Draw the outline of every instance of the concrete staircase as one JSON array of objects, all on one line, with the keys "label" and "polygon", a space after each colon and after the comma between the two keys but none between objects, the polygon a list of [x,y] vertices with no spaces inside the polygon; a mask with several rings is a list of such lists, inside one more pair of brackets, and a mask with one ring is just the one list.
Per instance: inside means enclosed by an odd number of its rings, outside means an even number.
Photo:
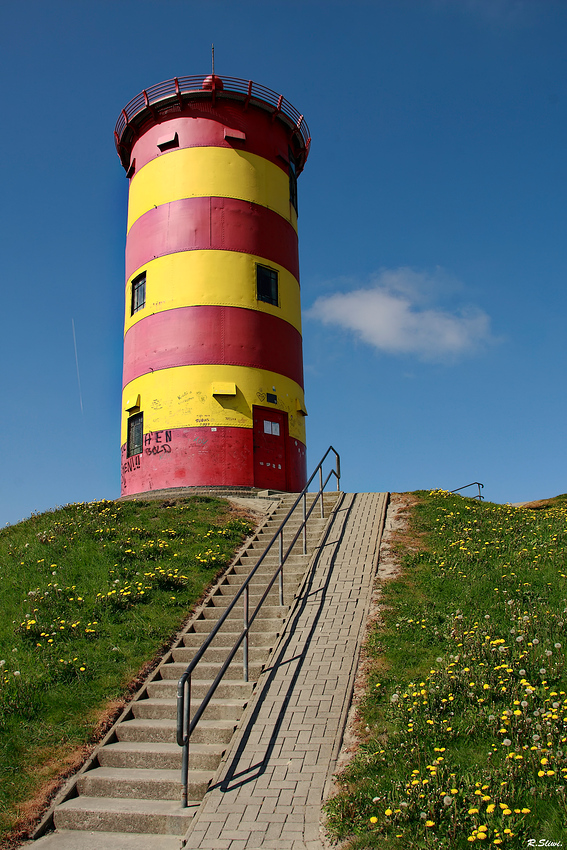
[{"label": "concrete staircase", "polygon": [[[206,598],[176,642],[81,771],[66,788],[38,830],[40,837],[32,844],[41,850],[100,850],[108,846],[117,850],[177,850],[192,818],[211,783],[258,680],[283,629],[288,611],[327,523],[316,506],[308,525],[307,555],[303,555],[301,535],[284,568],[284,606],[279,605],[277,580],[251,629],[249,649],[249,682],[243,682],[241,648],[233,661],[190,740],[189,802],[188,808],[181,808],[181,749],[176,742],[176,697],[177,681],[250,572],[293,503],[295,496],[283,496]],[[242,628],[243,608],[240,602],[229,616],[197,668],[192,683],[192,713],[206,693]],[[277,542],[250,583],[250,612],[258,602],[278,564]],[[302,521],[301,505],[289,520],[284,533],[284,552]],[[325,512],[328,517],[338,494],[325,494]]]}]

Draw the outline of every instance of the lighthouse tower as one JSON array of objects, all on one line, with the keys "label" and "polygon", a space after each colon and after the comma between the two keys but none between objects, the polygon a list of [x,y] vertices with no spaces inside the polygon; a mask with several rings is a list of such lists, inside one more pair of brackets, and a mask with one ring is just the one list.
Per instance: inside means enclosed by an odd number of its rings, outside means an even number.
[{"label": "lighthouse tower", "polygon": [[213,75],[176,78],[152,87],[135,97],[121,113],[115,129],[116,147],[130,182],[127,237],[122,429],[122,495],[169,488],[203,486],[248,486],[298,492],[306,483],[306,455],[297,223],[297,178],[305,163],[311,139],[304,118],[283,97],[254,82]]}]

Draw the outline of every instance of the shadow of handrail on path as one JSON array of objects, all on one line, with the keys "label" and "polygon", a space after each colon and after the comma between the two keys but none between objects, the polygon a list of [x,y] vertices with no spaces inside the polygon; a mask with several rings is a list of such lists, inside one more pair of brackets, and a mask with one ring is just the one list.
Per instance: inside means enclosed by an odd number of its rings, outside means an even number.
[{"label": "shadow of handrail on path", "polygon": [[[355,498],[353,494],[345,508],[347,496],[343,495],[339,507],[335,508],[321,544],[310,568],[308,578],[302,589],[299,603],[285,629],[285,638],[277,650],[277,657],[270,666],[270,671],[254,701],[255,705],[245,725],[236,751],[223,779],[208,790],[219,789],[225,794],[259,778],[266,770],[294,691],[310,645],[323,610],[338,551]],[[236,771],[249,741],[252,730],[256,723],[278,670],[296,660],[299,662],[290,680],[283,702],[276,719],[265,754],[262,760],[240,772]],[[299,621],[308,605],[313,605],[312,597],[320,592],[321,596],[301,653],[289,659],[285,658]],[[317,567],[326,546],[334,546],[325,582],[320,589],[312,590]],[[336,527],[338,518],[341,523],[340,533],[335,541],[328,543],[328,538]]]}]

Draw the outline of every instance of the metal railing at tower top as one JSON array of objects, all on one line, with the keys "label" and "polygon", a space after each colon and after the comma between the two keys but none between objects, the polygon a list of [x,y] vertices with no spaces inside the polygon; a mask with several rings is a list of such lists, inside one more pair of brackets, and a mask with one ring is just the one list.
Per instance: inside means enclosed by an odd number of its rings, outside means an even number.
[{"label": "metal railing at tower top", "polygon": [[152,86],[143,91],[130,101],[122,111],[115,126],[115,141],[119,156],[123,159],[122,150],[126,131],[144,122],[140,120],[147,111],[154,118],[156,113],[174,106],[182,108],[190,102],[204,99],[215,100],[221,98],[236,99],[244,102],[246,108],[250,103],[268,110],[274,117],[282,117],[294,132],[298,133],[307,158],[311,139],[308,126],[302,114],[283,96],[264,86],[249,80],[226,76],[194,75],[173,78]]},{"label": "metal railing at tower top", "polygon": [[[248,646],[250,629],[277,578],[279,582],[279,605],[284,606],[283,583],[283,567],[293,548],[302,534],[302,552],[307,555],[307,522],[320,499],[320,517],[325,517],[323,495],[325,488],[334,474],[337,481],[337,493],[340,488],[340,456],[331,445],[304,487],[253,568],[227,608],[205,640],[179,680],[177,692],[177,743],[183,748],[182,761],[182,806],[187,807],[189,756],[189,741],[207,706],[241,645],[243,649],[243,679],[248,682]],[[243,596],[243,629],[229,650],[220,670],[192,717],[190,717],[191,683],[194,671],[223,625]],[[277,540],[278,544],[278,565],[262,596],[253,611],[249,612],[250,582]],[[301,502],[303,519],[284,554],[283,537],[284,527]],[[313,501],[307,510],[308,488],[319,471],[319,490],[313,495]],[[331,452],[335,457],[335,467],[330,469],[323,482],[323,465]]]}]

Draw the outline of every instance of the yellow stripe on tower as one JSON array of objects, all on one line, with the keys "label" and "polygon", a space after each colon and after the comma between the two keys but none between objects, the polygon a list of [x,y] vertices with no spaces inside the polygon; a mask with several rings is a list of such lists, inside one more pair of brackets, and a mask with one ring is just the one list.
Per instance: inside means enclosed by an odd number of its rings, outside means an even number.
[{"label": "yellow stripe on tower", "polygon": [[[301,333],[300,289],[297,279],[284,267],[253,255],[231,251],[209,250],[197,250],[172,254],[154,259],[136,271],[128,281],[126,295],[125,333],[136,322],[153,313],[187,306],[210,305],[224,305],[256,310],[276,316],[288,322]],[[256,264],[266,265],[278,271],[279,306],[271,305],[257,299]],[[131,315],[131,290],[132,278],[136,277],[142,269],[146,272],[146,300],[144,308]]]},{"label": "yellow stripe on tower", "polygon": [[[144,432],[193,427],[230,427],[253,428],[251,403],[271,407],[266,401],[266,393],[272,393],[275,386],[278,402],[274,408],[288,413],[289,436],[305,444],[305,420],[298,408],[305,409],[303,390],[295,381],[273,372],[247,367],[221,365],[198,365],[177,367],[143,375],[127,384],[123,391],[123,409],[127,399],[140,397],[144,415]],[[213,395],[213,384],[225,383],[236,384],[236,395]],[[125,442],[127,438],[127,416],[123,416],[121,442]]]},{"label": "yellow stripe on tower", "polygon": [[297,215],[289,199],[289,178],[282,169],[260,156],[243,151],[217,147],[196,147],[171,151],[150,161],[132,178],[129,194],[128,231],[137,219],[149,210],[169,202],[192,197],[229,197],[249,201],[276,211],[297,229]]}]

